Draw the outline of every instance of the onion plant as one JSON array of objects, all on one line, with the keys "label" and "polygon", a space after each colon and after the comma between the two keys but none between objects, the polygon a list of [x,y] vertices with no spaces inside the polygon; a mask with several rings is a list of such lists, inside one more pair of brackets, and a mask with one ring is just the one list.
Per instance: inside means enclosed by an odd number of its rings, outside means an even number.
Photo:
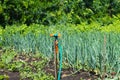
[{"label": "onion plant", "polygon": [[[79,32],[75,32],[71,33],[69,32],[73,29],[69,29],[68,32],[62,29],[61,34],[62,36],[59,41],[60,41],[61,44],[63,49],[63,62],[67,62],[71,68],[72,67],[74,70],[81,69],[92,70],[97,71],[95,72],[99,74],[103,74],[105,73],[110,74],[113,72],[114,72],[118,75],[120,72],[120,33],[109,32],[101,31],[97,31]],[[49,37],[49,35],[52,31],[53,32],[55,31],[51,29],[46,29],[44,26],[45,31],[43,33],[43,29],[39,28],[38,28],[39,26],[37,25],[38,32],[37,30],[33,31],[29,29],[30,31],[25,32],[19,31],[13,33],[8,30],[9,31],[4,32],[3,37],[3,46],[8,46],[13,48],[20,52],[29,53],[34,53],[38,52],[42,53],[49,58],[51,58],[53,54],[53,39]],[[59,30],[58,32],[60,32]],[[54,29],[54,26],[53,27]]]}]

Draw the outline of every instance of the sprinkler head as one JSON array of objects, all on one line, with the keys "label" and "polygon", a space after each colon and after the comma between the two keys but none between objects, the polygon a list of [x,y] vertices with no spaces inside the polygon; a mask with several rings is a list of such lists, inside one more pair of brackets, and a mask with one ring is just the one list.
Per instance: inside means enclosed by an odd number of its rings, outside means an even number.
[{"label": "sprinkler head", "polygon": [[51,37],[60,37],[60,33],[56,34],[50,34]]}]

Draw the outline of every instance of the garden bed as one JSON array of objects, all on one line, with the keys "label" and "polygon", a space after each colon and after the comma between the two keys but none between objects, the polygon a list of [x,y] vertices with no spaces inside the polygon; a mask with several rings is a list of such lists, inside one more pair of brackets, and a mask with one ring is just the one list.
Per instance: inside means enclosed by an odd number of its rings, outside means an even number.
[{"label": "garden bed", "polygon": [[[5,51],[7,50],[2,51],[2,49],[1,48],[0,59],[0,79],[2,80],[6,79],[13,80],[35,80],[33,79],[38,80],[36,79],[45,80],[54,80],[55,75],[54,74],[54,63],[53,59],[49,61],[42,56],[41,55],[40,53],[32,55],[33,56],[26,54],[20,54],[22,53],[17,54],[12,50]],[[104,75],[103,74],[104,78],[101,78],[99,77],[102,75],[99,75],[93,71],[87,71],[82,69],[75,72],[73,68],[69,67],[64,67],[63,65],[61,76],[61,80],[95,80],[99,78],[105,80],[103,79],[108,76]],[[11,53],[13,55],[14,53],[14,55],[13,59],[10,60],[8,64],[4,64],[2,63],[6,60],[1,59],[4,58],[3,56],[4,53],[4,57],[5,55],[6,54]],[[10,58],[11,55],[9,54],[9,56],[4,59],[9,60],[6,58]],[[116,74],[111,74],[111,76],[113,76]]]},{"label": "garden bed", "polygon": [[[82,79],[89,80],[94,80],[100,77],[99,76],[98,74],[97,76],[95,72],[89,72],[84,70],[80,70],[74,73],[73,69],[71,68],[64,69],[63,67],[61,75],[61,80],[78,80]],[[55,78],[55,76],[54,73],[55,75],[54,70],[54,63],[55,62],[51,61],[49,63],[44,69],[47,74],[52,74]]]},{"label": "garden bed", "polygon": [[[29,71],[33,72],[34,75],[34,71],[36,73],[38,65],[37,67],[35,64],[30,64],[36,62],[41,62],[43,59],[38,56],[36,57],[31,57],[27,55],[17,54],[11,61],[9,64],[13,64],[15,60],[16,61],[19,61],[17,62],[22,61],[24,63],[28,63],[26,64],[22,64],[21,68],[19,69],[15,66],[13,66],[12,70],[10,66],[10,68],[6,67],[9,65],[4,66],[4,68],[0,68],[0,75],[5,79],[9,78],[9,80],[20,80],[21,78],[21,75],[19,75],[23,73],[19,70],[25,70],[23,69],[27,67],[25,66],[29,66],[30,67]],[[100,76],[96,75],[95,74],[95,73],[88,72],[83,70],[81,70],[73,74],[73,69],[71,68],[64,69],[64,68],[62,69],[61,80],[77,80],[84,79],[91,80],[96,79]],[[54,76],[54,64],[53,60],[51,61],[44,64],[43,62],[43,65],[47,65],[42,67],[44,68],[41,68],[47,75],[52,74],[50,75]],[[29,75],[29,77],[27,76],[21,79],[24,79],[22,80],[27,80],[31,79]],[[3,54],[2,52],[1,55]],[[52,78],[51,80],[53,80]]]}]

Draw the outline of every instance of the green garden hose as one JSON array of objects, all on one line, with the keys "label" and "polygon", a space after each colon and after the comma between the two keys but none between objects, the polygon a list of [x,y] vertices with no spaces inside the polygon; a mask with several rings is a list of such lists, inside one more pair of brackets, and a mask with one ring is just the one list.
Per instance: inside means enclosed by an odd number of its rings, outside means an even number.
[{"label": "green garden hose", "polygon": [[58,80],[60,80],[60,78],[62,67],[62,48],[58,42],[59,54],[59,67],[58,76]]},{"label": "green garden hose", "polygon": [[[57,72],[58,73],[58,75],[56,75],[56,70],[57,70],[57,67],[55,67],[55,80],[60,80],[60,76],[61,76],[61,70],[62,70],[62,47],[60,45],[58,41],[58,37],[60,37],[60,34],[50,34],[51,37],[55,37],[55,54],[57,54],[58,51],[59,50],[59,71]],[[56,57],[55,61],[56,61],[57,57]],[[56,43],[57,40],[57,43]],[[56,55],[55,55],[56,56]],[[56,65],[55,66],[56,66]],[[58,77],[57,76],[58,76]]]}]

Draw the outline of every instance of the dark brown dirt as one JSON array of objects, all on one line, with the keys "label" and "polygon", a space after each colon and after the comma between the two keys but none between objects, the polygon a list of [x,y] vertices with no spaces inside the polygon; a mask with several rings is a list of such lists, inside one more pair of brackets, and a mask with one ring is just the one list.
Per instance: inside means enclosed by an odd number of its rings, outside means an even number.
[{"label": "dark brown dirt", "polygon": [[[82,79],[83,80],[95,80],[100,76],[95,74],[97,73],[93,72],[89,72],[84,70],[81,70],[75,73],[72,72],[74,72],[72,68],[67,68],[69,69],[62,69],[61,78],[61,80],[78,80]],[[53,75],[54,77],[54,65],[53,61],[50,61],[48,65],[46,66],[44,70],[47,72],[45,73],[49,73]]]},{"label": "dark brown dirt", "polygon": [[20,76],[19,72],[9,72],[5,73],[9,76],[9,80],[20,80]]},{"label": "dark brown dirt", "polygon": [[20,76],[19,72],[13,72],[1,69],[0,70],[0,75],[5,75],[9,76],[9,80],[20,80]]}]

